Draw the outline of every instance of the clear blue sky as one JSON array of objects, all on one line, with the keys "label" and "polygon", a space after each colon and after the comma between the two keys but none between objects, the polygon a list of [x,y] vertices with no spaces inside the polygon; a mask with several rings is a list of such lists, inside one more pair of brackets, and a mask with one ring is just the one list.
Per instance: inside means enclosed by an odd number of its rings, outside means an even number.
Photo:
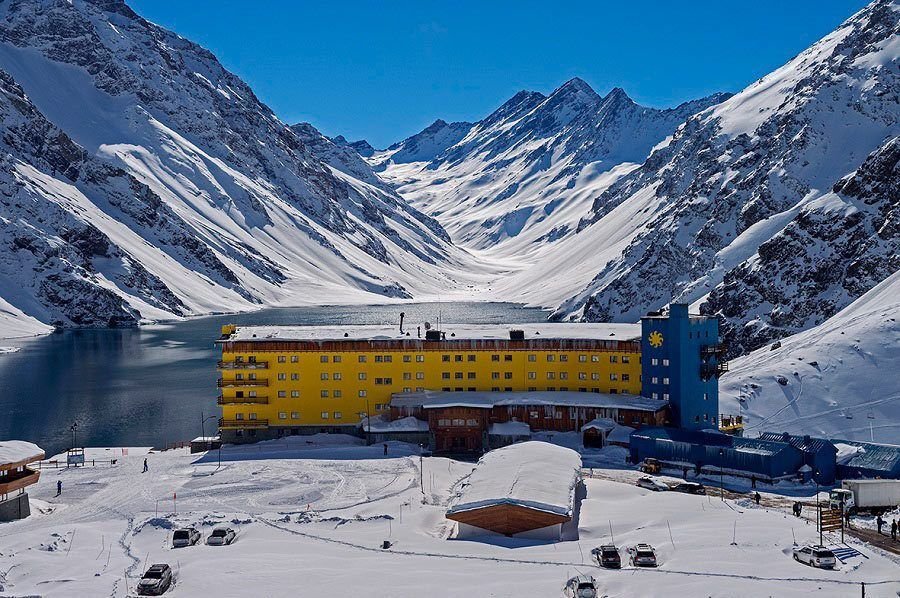
[{"label": "clear blue sky", "polygon": [[435,120],[478,120],[522,88],[547,93],[574,75],[583,78],[601,94],[618,85],[640,104],[663,107],[718,91],[737,91],[790,59],[866,4],[863,0],[656,1],[535,2],[528,0],[435,3],[421,0],[370,1],[286,0],[127,0],[141,15],[212,50],[226,67],[242,77],[279,116],[288,123],[308,121],[329,135],[343,134],[351,139],[365,138],[378,148],[417,132]]}]

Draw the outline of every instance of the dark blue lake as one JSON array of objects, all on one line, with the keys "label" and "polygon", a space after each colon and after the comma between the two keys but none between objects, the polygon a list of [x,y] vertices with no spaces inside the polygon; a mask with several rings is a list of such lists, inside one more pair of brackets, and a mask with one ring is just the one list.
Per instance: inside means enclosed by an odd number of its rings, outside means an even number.
[{"label": "dark blue lake", "polygon": [[199,318],[177,323],[116,330],[73,330],[32,339],[3,340],[2,344],[22,347],[18,353],[0,355],[0,439],[19,439],[35,442],[45,449],[48,456],[69,448],[72,441],[71,424],[76,421],[79,446],[160,446],[200,436],[202,418],[216,416],[205,423],[205,433],[214,433],[219,410],[216,405],[217,350],[214,344],[222,324],[397,324],[400,311],[405,312],[407,324],[434,321],[482,323],[516,323],[544,321],[548,312],[511,303],[421,303],[400,305],[340,306],[270,309],[253,313]]}]

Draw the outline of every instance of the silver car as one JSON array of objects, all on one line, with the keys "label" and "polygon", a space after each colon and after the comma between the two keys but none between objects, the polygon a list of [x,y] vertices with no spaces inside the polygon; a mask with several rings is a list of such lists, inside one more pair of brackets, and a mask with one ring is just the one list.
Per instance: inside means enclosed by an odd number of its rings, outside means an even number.
[{"label": "silver car", "polygon": [[658,565],[657,557],[653,547],[645,543],[640,543],[627,549],[632,563],[632,565],[638,567],[657,567]]},{"label": "silver car", "polygon": [[794,547],[793,552],[793,558],[799,562],[818,568],[832,569],[836,566],[837,562],[836,556],[832,551],[821,545],[807,545]]},{"label": "silver car", "polygon": [[192,527],[190,528],[177,529],[173,534],[172,544],[173,548],[177,548],[191,546],[196,544],[201,540],[201,535],[199,531]]},{"label": "silver car", "polygon": [[568,580],[564,590],[565,595],[569,598],[598,598],[596,582],[593,577],[584,575],[579,575]]},{"label": "silver car", "polygon": [[643,477],[637,480],[636,485],[643,488],[654,491],[667,491],[670,489],[668,485],[660,481],[650,477]]},{"label": "silver car", "polygon": [[211,546],[219,546],[231,544],[234,540],[236,535],[234,529],[223,527],[214,529],[207,539],[207,544]]}]

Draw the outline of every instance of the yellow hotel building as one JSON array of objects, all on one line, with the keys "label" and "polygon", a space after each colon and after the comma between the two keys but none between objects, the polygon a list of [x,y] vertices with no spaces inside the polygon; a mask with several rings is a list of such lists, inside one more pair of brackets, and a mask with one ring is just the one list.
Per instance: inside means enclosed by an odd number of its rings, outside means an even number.
[{"label": "yellow hotel building", "polygon": [[419,328],[402,331],[396,326],[224,326],[218,343],[222,350],[218,383],[222,416],[218,426],[224,442],[244,442],[288,435],[356,430],[364,417],[388,413],[393,393],[428,390],[461,391],[570,391],[638,395],[641,391],[641,325],[542,323],[518,325],[515,330],[499,325],[445,324],[441,332]]}]

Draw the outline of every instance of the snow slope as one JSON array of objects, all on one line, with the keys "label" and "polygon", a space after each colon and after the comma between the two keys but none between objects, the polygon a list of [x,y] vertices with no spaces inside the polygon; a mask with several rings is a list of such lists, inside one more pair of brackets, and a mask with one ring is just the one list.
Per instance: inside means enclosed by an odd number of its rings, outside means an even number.
[{"label": "snow slope", "polygon": [[[471,471],[473,465],[439,458],[412,459],[408,447],[392,444],[388,458],[381,457],[381,446],[323,443],[320,437],[223,450],[221,468],[214,452],[204,458],[181,450],[149,455],[150,472],[141,474],[143,456],[122,456],[115,467],[45,469],[38,484],[30,488],[33,516],[26,520],[0,525],[0,590],[4,595],[58,597],[83,596],[125,597],[149,563],[169,563],[175,571],[176,585],[166,596],[276,597],[345,595],[378,598],[446,597],[543,598],[559,596],[566,580],[579,571],[595,576],[608,596],[709,596],[719,598],[810,595],[826,598],[856,595],[863,580],[869,597],[886,598],[900,590],[895,561],[851,539],[851,545],[865,555],[852,557],[836,571],[815,570],[794,562],[790,556],[791,543],[818,540],[814,527],[788,517],[784,508],[756,508],[749,500],[727,501],[677,493],[656,493],[634,486],[637,472],[594,470],[616,479],[586,479],[587,495],[578,512],[577,539],[556,543],[500,539],[495,543],[450,540],[454,524],[443,516],[459,482]],[[658,569],[603,570],[590,561],[590,549],[610,540],[610,531],[622,549],[642,540],[657,548],[661,564]],[[172,529],[195,525],[206,538],[215,525],[228,525],[238,532],[231,546],[170,549]],[[63,495],[55,497],[56,481],[63,481]],[[384,539],[393,542],[390,550],[380,548]],[[778,500],[763,490],[766,500]]]},{"label": "snow slope", "polygon": [[[12,307],[2,313],[11,330],[22,319],[65,325],[129,325],[139,320],[274,305],[373,300],[451,291],[472,280],[469,256],[450,245],[440,224],[416,211],[379,180],[362,160],[312,130],[294,131],[280,122],[240,79],[224,69],[210,52],[139,17],[122,2],[93,0],[18,0],[0,4],[0,69],[4,70],[5,102],[2,113],[5,142],[0,180],[4,187],[0,298]],[[91,239],[88,243],[65,238],[69,229]]]},{"label": "snow slope", "polygon": [[[438,122],[388,151],[375,154],[368,160],[381,169],[379,174],[422,211],[440,220],[455,242],[469,248],[489,250],[491,256],[520,258],[571,234],[595,197],[606,187],[645,159],[653,146],[666,139],[685,118],[728,97],[722,93],[666,110],[658,110],[637,105],[619,88],[601,98],[583,79],[572,79],[547,96],[534,92],[521,91],[486,118],[474,124]],[[411,144],[419,151],[407,150]]]},{"label": "snow slope", "polygon": [[[631,204],[649,209],[639,228],[612,257],[602,250],[591,262],[596,269],[592,279],[558,307],[556,317],[578,316],[590,320],[632,321],[648,310],[660,308],[673,299],[698,305],[702,310],[726,317],[726,337],[736,355],[768,341],[818,324],[897,270],[898,239],[896,221],[896,138],[900,131],[900,5],[894,0],[877,0],[790,62],[729,99],[690,118],[637,169],[616,181],[594,201],[591,214],[580,223],[581,235],[597,227],[608,231],[607,219]],[[848,186],[841,181],[861,175],[867,183]]]},{"label": "snow slope", "polygon": [[817,326],[783,340],[778,348],[764,347],[731,362],[729,372],[722,378],[720,390],[723,412],[737,413],[739,409],[748,416],[747,434],[753,436],[754,431],[786,431],[831,437],[896,443],[900,435],[900,389],[896,381],[897,368],[900,363],[900,272],[897,272],[832,317]]}]

